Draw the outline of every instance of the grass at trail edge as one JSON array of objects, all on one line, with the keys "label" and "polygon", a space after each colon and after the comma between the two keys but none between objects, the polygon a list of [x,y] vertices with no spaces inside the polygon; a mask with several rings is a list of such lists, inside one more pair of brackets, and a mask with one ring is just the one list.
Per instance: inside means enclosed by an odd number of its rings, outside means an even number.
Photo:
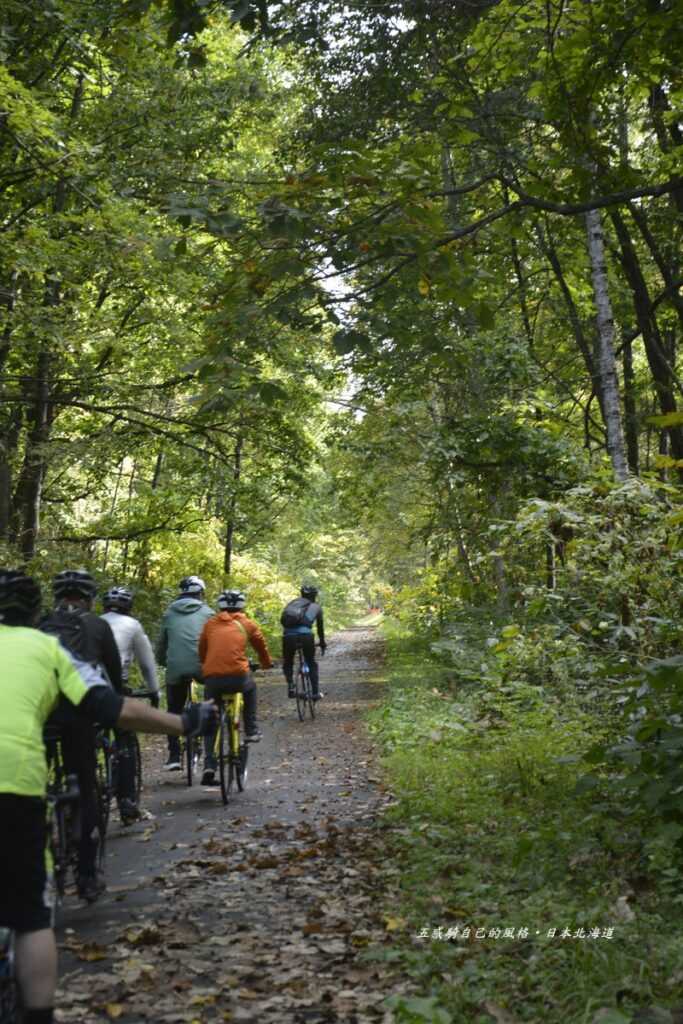
[{"label": "grass at trail edge", "polygon": [[434,661],[426,645],[422,647],[386,625],[389,683],[385,703],[371,713],[370,726],[383,750],[388,782],[398,801],[390,812],[393,855],[400,867],[402,904],[391,908],[395,945],[378,955],[398,962],[414,983],[415,996],[390,999],[396,1021],[445,1023],[466,1021],[502,1024],[521,1022],[609,1024],[681,1024],[683,1016],[675,1011],[683,1002],[683,946],[681,877],[671,844],[647,840],[636,821],[622,815],[618,804],[576,787],[585,770],[573,756],[605,736],[605,726],[566,692],[553,695],[521,682],[495,688],[486,682],[459,684],[456,671]]}]

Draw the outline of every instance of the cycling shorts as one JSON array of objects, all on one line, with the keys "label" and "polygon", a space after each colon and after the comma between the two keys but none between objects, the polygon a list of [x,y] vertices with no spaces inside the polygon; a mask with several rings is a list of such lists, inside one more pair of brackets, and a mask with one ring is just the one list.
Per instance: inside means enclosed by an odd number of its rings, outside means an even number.
[{"label": "cycling shorts", "polygon": [[219,696],[229,696],[238,693],[247,693],[256,688],[255,684],[250,674],[237,674],[239,675],[206,676],[204,680],[204,700],[211,700]]},{"label": "cycling shorts", "polygon": [[2,824],[2,834],[0,838],[0,925],[12,928],[20,934],[52,927],[54,902],[51,882],[46,869],[46,847],[47,839],[46,804],[42,798],[0,793],[0,820]]}]

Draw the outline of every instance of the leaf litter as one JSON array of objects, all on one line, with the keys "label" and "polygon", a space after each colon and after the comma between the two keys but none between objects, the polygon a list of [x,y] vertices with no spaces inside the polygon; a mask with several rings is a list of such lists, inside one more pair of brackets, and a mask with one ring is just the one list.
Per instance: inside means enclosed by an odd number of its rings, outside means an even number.
[{"label": "leaf litter", "polygon": [[[202,1024],[259,1020],[259,1024],[333,1024],[373,1024],[394,1019],[383,1003],[388,994],[407,994],[411,985],[378,957],[365,959],[368,952],[390,944],[405,922],[385,910],[396,903],[392,867],[385,862],[387,836],[381,814],[392,798],[370,777],[371,752],[358,722],[361,699],[337,704],[352,721],[335,722],[331,704],[326,704],[310,739],[290,714],[278,727],[284,731],[284,749],[270,755],[268,770],[291,799],[276,797],[275,787],[261,788],[257,797],[284,804],[283,813],[258,823],[244,817],[198,818],[188,842],[169,842],[156,835],[157,824],[130,840],[157,846],[157,874],[141,881],[140,890],[150,895],[149,905],[132,909],[129,920],[113,932],[102,931],[93,942],[69,934],[64,944],[75,967],[61,978],[56,1019],[67,1024],[109,1021]],[[336,667],[347,692],[362,689],[364,653]],[[296,799],[302,744],[310,744],[309,759],[315,782]],[[372,651],[374,641],[363,634],[354,640]],[[181,859],[166,860],[176,850]],[[160,806],[176,805],[167,799]]]}]

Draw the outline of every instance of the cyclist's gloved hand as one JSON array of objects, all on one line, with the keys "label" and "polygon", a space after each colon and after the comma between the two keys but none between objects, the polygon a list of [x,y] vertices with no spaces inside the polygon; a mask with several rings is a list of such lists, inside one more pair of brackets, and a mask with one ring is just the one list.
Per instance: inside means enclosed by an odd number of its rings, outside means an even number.
[{"label": "cyclist's gloved hand", "polygon": [[158,691],[150,696],[150,703],[153,708],[158,709],[160,702],[160,695]]},{"label": "cyclist's gloved hand", "polygon": [[181,715],[184,736],[209,735],[214,731],[218,723],[218,709],[213,702],[190,703]]}]

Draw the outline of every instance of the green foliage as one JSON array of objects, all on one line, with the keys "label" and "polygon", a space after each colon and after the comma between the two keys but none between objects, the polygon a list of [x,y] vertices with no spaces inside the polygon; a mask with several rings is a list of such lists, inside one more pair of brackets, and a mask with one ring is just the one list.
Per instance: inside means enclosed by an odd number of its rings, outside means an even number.
[{"label": "green foliage", "polygon": [[648,830],[650,857],[657,858],[657,848],[663,845],[672,859],[672,845],[678,846],[677,862],[683,849],[683,814],[680,798],[683,784],[683,657],[679,655],[667,659],[650,661],[638,676],[627,679],[622,689],[623,733],[618,743],[605,743],[594,746],[587,752],[586,761],[592,766],[603,765],[607,775],[588,774],[580,782],[585,789],[602,787],[624,800],[625,809],[631,816],[648,819],[651,824]]},{"label": "green foliage", "polygon": [[[665,1008],[671,1003],[670,973],[683,947],[679,930],[666,924],[675,918],[678,893],[670,867],[673,841],[662,836],[642,842],[641,820],[624,813],[621,795],[575,789],[583,771],[575,751],[605,742],[610,728],[568,691],[551,693],[527,684],[458,685],[443,676],[443,665],[429,662],[420,646],[410,657],[410,637],[394,625],[387,636],[391,682],[384,705],[371,714],[371,726],[386,752],[385,763],[396,801],[392,811],[394,853],[400,863],[398,898],[391,911],[407,921],[390,953],[400,960],[418,1001],[414,1007],[397,996],[393,1002],[397,1015],[431,1007],[454,1020],[476,1018],[484,1005],[495,1020],[509,1012],[518,1020],[592,1020],[598,1008],[620,1008],[626,1021],[643,1005]],[[445,939],[446,931],[471,928],[471,938]],[[612,927],[612,939],[590,938],[591,930]],[[562,929],[587,936],[583,939],[561,938]],[[478,613],[469,613],[474,637]]]}]

